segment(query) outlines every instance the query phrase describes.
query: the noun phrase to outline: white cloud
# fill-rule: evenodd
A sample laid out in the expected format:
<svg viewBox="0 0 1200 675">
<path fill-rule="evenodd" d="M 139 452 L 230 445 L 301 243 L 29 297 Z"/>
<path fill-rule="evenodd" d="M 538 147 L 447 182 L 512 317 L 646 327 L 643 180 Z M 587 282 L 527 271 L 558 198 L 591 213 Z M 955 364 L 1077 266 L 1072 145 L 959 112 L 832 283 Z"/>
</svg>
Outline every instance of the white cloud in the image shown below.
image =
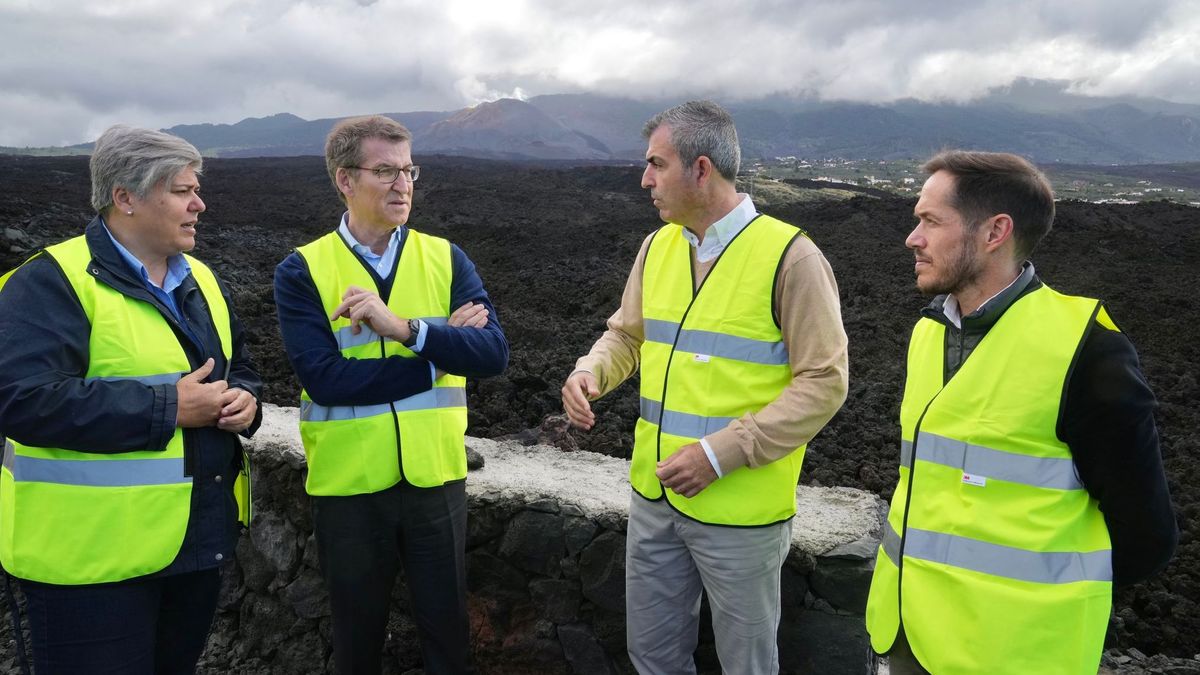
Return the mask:
<svg viewBox="0 0 1200 675">
<path fill-rule="evenodd" d="M 618 95 L 668 97 L 701 94 L 730 98 L 804 92 L 834 99 L 886 101 L 909 97 L 931 100 L 965 100 L 1024 76 L 1071 81 L 1075 93 L 1111 96 L 1132 94 L 1200 104 L 1200 0 L 1096 0 L 1066 4 L 1049 0 L 986 0 L 979 2 L 848 0 L 838 3 L 786 0 L 687 0 L 580 2 L 545 0 L 423 2 L 419 0 L 196 0 L 185 5 L 165 0 L 112 0 L 102 3 L 0 0 L 0 91 L 0 146 L 84 142 L 115 120 L 153 126 L 237 120 L 287 111 L 307 118 L 417 110 L 450 110 L 493 98 L 585 90 Z"/>
</svg>

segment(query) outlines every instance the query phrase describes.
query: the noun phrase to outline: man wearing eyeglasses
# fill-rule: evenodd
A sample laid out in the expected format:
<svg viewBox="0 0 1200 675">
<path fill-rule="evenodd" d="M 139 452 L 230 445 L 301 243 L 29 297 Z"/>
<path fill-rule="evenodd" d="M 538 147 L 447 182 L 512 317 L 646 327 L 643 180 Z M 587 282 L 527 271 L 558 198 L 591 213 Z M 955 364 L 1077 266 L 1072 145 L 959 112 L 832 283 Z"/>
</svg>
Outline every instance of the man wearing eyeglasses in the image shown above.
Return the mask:
<svg viewBox="0 0 1200 675">
<path fill-rule="evenodd" d="M 426 673 L 462 673 L 470 671 L 465 568 L 466 507 L 464 434 L 467 424 L 465 378 L 497 375 L 506 367 L 509 347 L 474 265 L 455 244 L 407 227 L 419 168 L 411 160 L 411 134 L 404 126 L 384 116 L 345 119 L 334 126 L 326 142 L 327 170 L 347 210 L 335 230 L 299 248 L 276 268 L 275 294 L 282 335 L 290 361 L 302 385 L 300 430 L 308 462 L 307 491 L 311 497 L 317 552 L 331 602 L 335 668 L 337 673 L 379 673 L 393 585 L 401 564 L 406 575 Z"/>
</svg>

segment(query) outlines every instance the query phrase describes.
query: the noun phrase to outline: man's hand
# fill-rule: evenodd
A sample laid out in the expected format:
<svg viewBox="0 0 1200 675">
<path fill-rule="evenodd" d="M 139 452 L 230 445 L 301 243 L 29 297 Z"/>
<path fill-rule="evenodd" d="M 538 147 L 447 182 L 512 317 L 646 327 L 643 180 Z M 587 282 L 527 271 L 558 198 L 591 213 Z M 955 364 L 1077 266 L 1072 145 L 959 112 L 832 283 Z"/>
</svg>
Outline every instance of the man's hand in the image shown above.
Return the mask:
<svg viewBox="0 0 1200 675">
<path fill-rule="evenodd" d="M 257 407 L 257 402 L 253 395 L 241 388 L 231 388 L 222 393 L 222 400 L 223 406 L 216 426 L 221 430 L 236 433 L 243 431 L 251 425 L 256 415 Z"/>
<path fill-rule="evenodd" d="M 184 376 L 176 383 L 177 393 L 177 414 L 176 427 L 193 428 L 211 426 L 216 423 L 224 406 L 223 395 L 228 387 L 224 380 L 208 383 L 202 382 L 214 368 L 214 360 L 210 357 L 206 362 L 193 372 Z"/>
<path fill-rule="evenodd" d="M 666 459 L 657 463 L 656 475 L 665 487 L 686 498 L 692 498 L 718 478 L 703 448 L 698 441 L 682 447 Z"/>
<path fill-rule="evenodd" d="M 351 285 L 343 295 L 343 301 L 330 316 L 331 322 L 342 316 L 351 320 L 351 334 L 358 335 L 361 331 L 360 324 L 365 323 L 378 335 L 402 342 L 408 339 L 410 333 L 408 329 L 407 319 L 396 316 L 381 299 L 378 294 L 363 288 Z"/>
<path fill-rule="evenodd" d="M 448 325 L 452 327 L 461 327 L 482 328 L 486 326 L 489 313 L 485 305 L 468 301 L 453 312 L 448 320 Z"/>
<path fill-rule="evenodd" d="M 599 396 L 599 388 L 595 377 L 592 373 L 585 371 L 576 371 L 568 377 L 562 389 L 562 398 L 564 409 L 571 424 L 585 430 L 589 430 L 595 425 L 595 415 L 591 409 L 590 400 Z"/>
</svg>

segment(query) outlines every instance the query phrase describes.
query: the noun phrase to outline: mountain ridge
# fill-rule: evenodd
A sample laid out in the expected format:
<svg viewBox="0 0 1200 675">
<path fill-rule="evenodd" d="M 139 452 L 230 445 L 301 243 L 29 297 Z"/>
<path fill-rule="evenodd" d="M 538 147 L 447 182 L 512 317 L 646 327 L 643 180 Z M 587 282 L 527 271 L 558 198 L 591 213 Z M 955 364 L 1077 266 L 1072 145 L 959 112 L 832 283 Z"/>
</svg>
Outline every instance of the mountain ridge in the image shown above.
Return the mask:
<svg viewBox="0 0 1200 675">
<path fill-rule="evenodd" d="M 887 103 L 828 101 L 782 95 L 722 102 L 736 118 L 744 157 L 751 160 L 787 156 L 810 158 L 919 159 L 947 146 L 1014 152 L 1038 161 L 1080 164 L 1137 164 L 1200 161 L 1200 106 L 1136 97 L 1089 97 L 1072 92 L 1066 81 L 1019 79 L 1008 86 L 995 88 L 979 99 L 962 103 L 903 99 Z M 542 95 L 523 100 L 500 99 L 457 110 L 383 113 L 411 129 L 417 154 L 446 154 L 499 159 L 640 161 L 645 150 L 640 128 L 648 118 L 672 102 L 583 93 Z M 287 112 L 233 123 L 178 125 L 165 129 L 194 143 L 206 156 L 237 157 L 322 154 L 326 134 L 338 118 L 307 120 Z M 8 154 L 86 154 L 90 143 L 64 148 L 24 149 L 0 148 Z"/>
</svg>

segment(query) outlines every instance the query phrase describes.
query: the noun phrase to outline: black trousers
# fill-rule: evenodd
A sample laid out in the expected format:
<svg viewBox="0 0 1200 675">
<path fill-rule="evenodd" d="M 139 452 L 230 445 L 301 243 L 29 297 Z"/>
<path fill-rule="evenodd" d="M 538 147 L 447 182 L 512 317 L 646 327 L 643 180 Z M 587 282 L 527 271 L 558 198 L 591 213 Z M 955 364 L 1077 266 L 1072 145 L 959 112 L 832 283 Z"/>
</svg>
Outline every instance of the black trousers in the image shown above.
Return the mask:
<svg viewBox="0 0 1200 675">
<path fill-rule="evenodd" d="M 220 571 L 214 568 L 208 570 L 104 584 L 65 586 L 45 584 L 22 580 L 20 584 L 26 596 L 32 644 L 34 670 L 39 675 L 72 675 L 109 673 L 123 675 L 192 674 L 205 645 L 215 612 L 220 586 Z"/>
<path fill-rule="evenodd" d="M 393 586 L 402 563 L 411 596 L 411 604 L 420 637 L 424 672 L 430 675 L 458 675 L 470 671 L 465 562 L 466 510 L 465 482 L 461 481 L 434 488 L 420 488 L 402 483 L 377 493 L 349 496 L 312 496 L 315 533 L 321 570 L 331 597 L 335 671 L 340 674 L 380 674 L 381 658 Z"/>
</svg>

